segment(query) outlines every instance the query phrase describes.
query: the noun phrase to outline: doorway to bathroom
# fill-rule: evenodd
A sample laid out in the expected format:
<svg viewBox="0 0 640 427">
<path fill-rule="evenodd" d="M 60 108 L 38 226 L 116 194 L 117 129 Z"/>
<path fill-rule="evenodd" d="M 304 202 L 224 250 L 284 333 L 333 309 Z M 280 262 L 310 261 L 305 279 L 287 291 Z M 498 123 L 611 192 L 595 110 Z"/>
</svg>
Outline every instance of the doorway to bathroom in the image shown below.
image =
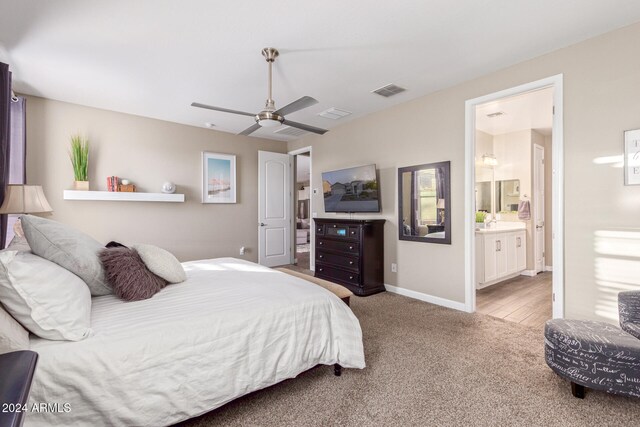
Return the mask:
<svg viewBox="0 0 640 427">
<path fill-rule="evenodd" d="M 294 229 L 295 248 L 294 263 L 298 270 L 309 272 L 311 269 L 311 253 L 312 249 L 311 238 L 311 150 L 298 150 L 293 154 L 294 160 L 294 175 L 295 181 L 293 195 L 294 216 L 295 220 Z"/>
<path fill-rule="evenodd" d="M 555 153 L 561 152 L 555 144 L 561 144 L 561 133 L 557 126 L 557 102 L 561 97 L 561 75 L 560 87 L 554 79 L 527 85 L 520 90 L 512 90 L 467 102 L 467 113 L 471 109 L 473 120 L 472 134 L 467 149 L 467 172 L 474 171 L 467 183 L 470 222 L 467 232 L 469 265 L 473 266 L 468 276 L 467 311 L 474 311 L 533 327 L 542 327 L 548 319 L 562 316 L 562 277 L 554 274 L 556 257 L 554 253 L 562 243 L 552 237 L 557 234 L 555 219 L 558 214 L 556 187 L 561 176 L 552 172 L 559 159 L 553 159 Z"/>
</svg>

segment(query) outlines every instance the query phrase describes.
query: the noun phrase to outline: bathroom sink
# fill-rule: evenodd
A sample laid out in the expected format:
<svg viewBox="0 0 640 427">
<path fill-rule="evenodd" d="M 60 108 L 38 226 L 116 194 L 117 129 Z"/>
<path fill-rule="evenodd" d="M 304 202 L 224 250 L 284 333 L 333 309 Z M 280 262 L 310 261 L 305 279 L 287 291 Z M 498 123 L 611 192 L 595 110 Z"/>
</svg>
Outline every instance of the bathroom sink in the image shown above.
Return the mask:
<svg viewBox="0 0 640 427">
<path fill-rule="evenodd" d="M 499 232 L 521 230 L 526 229 L 526 224 L 523 222 L 500 221 L 493 223 L 487 223 L 484 228 L 476 228 L 476 233 L 494 233 Z"/>
</svg>

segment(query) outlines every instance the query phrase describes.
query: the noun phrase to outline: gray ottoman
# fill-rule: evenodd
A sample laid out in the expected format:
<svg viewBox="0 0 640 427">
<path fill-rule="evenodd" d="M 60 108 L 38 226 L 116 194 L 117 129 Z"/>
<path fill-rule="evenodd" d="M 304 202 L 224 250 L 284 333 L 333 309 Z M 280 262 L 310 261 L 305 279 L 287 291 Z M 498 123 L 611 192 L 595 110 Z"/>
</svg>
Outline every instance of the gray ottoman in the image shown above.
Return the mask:
<svg viewBox="0 0 640 427">
<path fill-rule="evenodd" d="M 571 381 L 573 396 L 584 398 L 585 387 L 628 396 L 640 397 L 640 340 L 632 335 L 613 325 L 601 322 L 553 319 L 545 324 L 545 359 L 549 367 L 559 375 Z"/>
</svg>

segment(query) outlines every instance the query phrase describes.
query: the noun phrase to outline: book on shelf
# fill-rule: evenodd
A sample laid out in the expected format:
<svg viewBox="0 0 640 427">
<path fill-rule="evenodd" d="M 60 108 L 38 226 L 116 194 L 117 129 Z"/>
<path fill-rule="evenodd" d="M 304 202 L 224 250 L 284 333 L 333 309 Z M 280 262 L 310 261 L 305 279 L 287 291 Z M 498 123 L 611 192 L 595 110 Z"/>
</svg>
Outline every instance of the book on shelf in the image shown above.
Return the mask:
<svg viewBox="0 0 640 427">
<path fill-rule="evenodd" d="M 108 177 L 107 178 L 107 190 L 110 192 L 117 192 L 118 190 L 118 181 L 119 181 L 117 176 L 110 176 Z"/>
</svg>

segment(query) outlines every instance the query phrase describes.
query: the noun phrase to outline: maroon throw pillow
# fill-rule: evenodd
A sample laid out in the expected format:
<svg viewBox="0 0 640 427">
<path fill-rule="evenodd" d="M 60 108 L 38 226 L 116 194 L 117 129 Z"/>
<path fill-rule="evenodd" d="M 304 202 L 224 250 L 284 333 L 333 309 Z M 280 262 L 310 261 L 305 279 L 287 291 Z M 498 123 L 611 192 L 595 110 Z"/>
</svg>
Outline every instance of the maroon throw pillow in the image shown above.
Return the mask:
<svg viewBox="0 0 640 427">
<path fill-rule="evenodd" d="M 167 281 L 156 275 L 148 269 L 135 249 L 131 249 L 126 247 L 114 247 L 103 249 L 98 255 L 104 267 L 106 279 L 111 286 L 115 295 L 126 301 L 135 301 L 147 299 L 151 297 L 167 285 Z"/>
</svg>

